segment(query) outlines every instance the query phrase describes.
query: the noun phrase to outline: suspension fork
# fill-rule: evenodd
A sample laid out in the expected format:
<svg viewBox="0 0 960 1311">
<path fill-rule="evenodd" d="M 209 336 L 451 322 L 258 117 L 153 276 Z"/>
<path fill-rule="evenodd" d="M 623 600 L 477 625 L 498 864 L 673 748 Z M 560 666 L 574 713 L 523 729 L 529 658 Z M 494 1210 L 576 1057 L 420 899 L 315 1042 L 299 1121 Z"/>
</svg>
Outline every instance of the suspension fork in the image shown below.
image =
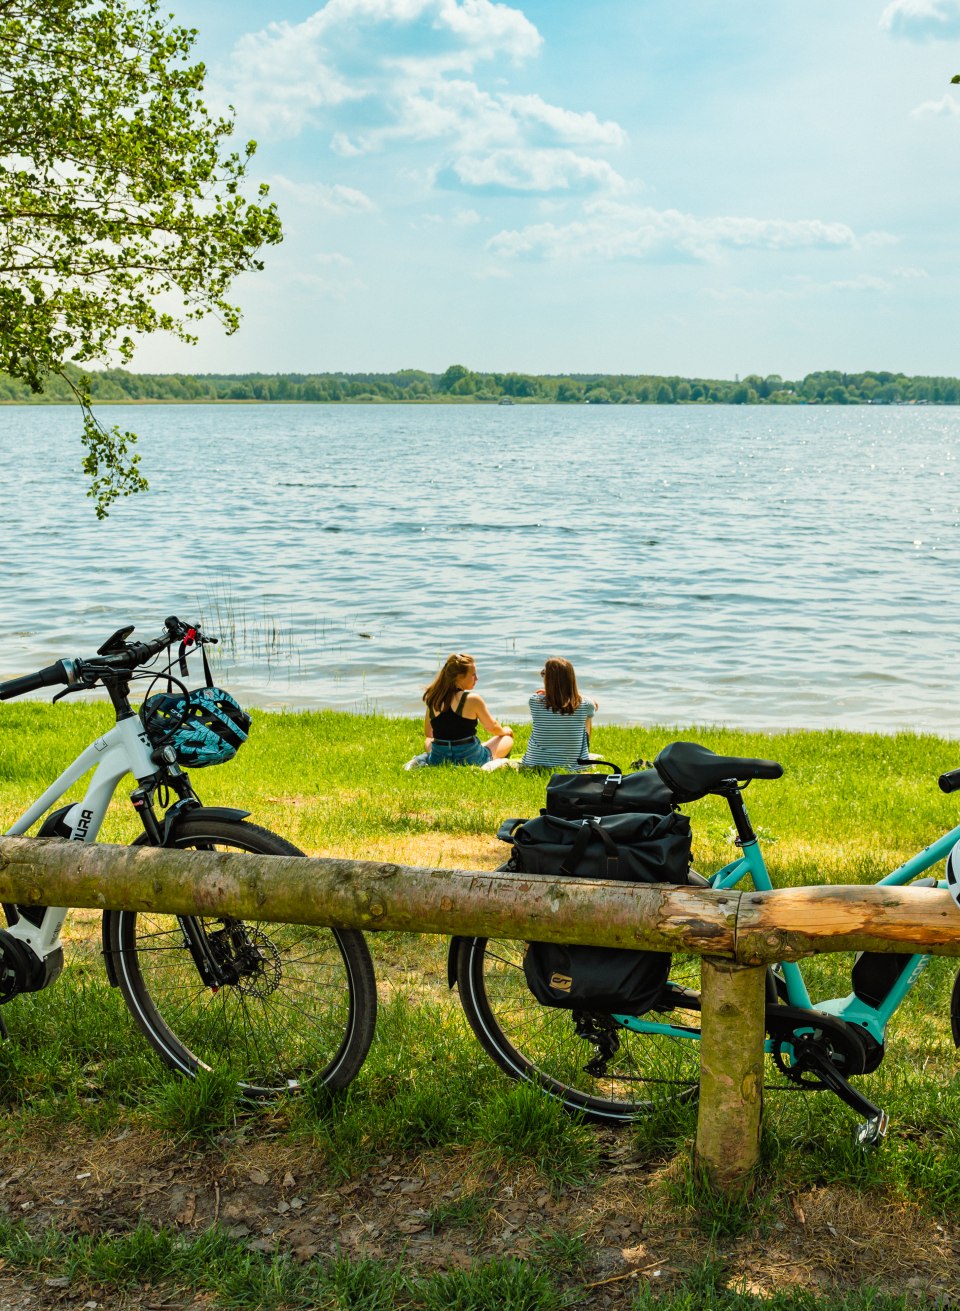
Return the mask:
<svg viewBox="0 0 960 1311">
<path fill-rule="evenodd" d="M 158 785 L 156 778 L 143 782 L 131 794 L 131 801 L 143 825 L 147 845 L 160 847 L 169 845 L 177 820 L 182 813 L 200 807 L 200 802 L 190 786 L 186 774 L 178 773 L 171 781 L 179 798 L 167 811 L 161 823 L 156 814 L 153 804 Z M 235 982 L 234 977 L 227 978 L 211 948 L 208 936 L 198 915 L 177 915 L 177 920 L 184 937 L 184 941 L 203 984 L 216 992 L 226 982 Z"/>
</svg>

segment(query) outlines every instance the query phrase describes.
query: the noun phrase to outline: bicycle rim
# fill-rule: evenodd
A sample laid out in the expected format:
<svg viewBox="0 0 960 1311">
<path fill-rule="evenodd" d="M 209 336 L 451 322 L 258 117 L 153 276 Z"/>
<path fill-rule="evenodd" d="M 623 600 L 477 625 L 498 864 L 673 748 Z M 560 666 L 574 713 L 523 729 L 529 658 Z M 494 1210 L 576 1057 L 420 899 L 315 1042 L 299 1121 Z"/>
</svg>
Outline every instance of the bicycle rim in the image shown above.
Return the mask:
<svg viewBox="0 0 960 1311">
<path fill-rule="evenodd" d="M 593 1121 L 629 1123 L 669 1103 L 689 1100 L 698 1094 L 700 1044 L 696 1040 L 638 1033 L 620 1025 L 613 1026 L 619 1046 L 603 1073 L 591 1074 L 584 1067 L 598 1054 L 594 1044 L 579 1035 L 572 1012 L 540 1005 L 527 988 L 522 966 L 523 942 L 476 938 L 462 941 L 457 956 L 457 979 L 462 1007 L 479 1042 L 503 1071 L 512 1077 L 534 1083 L 569 1109 Z M 674 957 L 671 981 L 693 988 L 699 988 L 699 959 Z M 650 1013 L 648 1019 L 679 1025 L 697 1024 L 699 1017 L 681 1011 L 673 1014 Z"/>
<path fill-rule="evenodd" d="M 167 1065 L 189 1076 L 207 1068 L 230 1068 L 245 1094 L 259 1096 L 298 1090 L 307 1083 L 322 1083 L 334 1089 L 344 1087 L 358 1072 L 372 1040 L 376 1010 L 376 991 L 370 954 L 361 933 L 312 926 L 193 917 L 214 953 L 236 965 L 237 979 L 214 990 L 203 982 L 187 943 L 183 923 L 176 915 L 122 911 L 115 916 L 112 947 L 119 986 L 137 1024 Z M 172 845 L 179 848 L 281 855 L 303 855 L 295 847 L 258 826 L 238 821 L 199 821 L 183 822 Z"/>
</svg>

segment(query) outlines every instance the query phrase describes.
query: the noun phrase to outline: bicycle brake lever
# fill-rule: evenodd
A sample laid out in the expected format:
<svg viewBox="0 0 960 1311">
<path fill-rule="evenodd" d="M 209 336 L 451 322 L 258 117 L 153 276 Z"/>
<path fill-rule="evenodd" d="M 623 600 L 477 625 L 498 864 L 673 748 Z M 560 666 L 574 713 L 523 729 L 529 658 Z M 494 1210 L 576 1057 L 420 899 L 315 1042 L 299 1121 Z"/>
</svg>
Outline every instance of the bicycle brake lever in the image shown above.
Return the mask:
<svg viewBox="0 0 960 1311">
<path fill-rule="evenodd" d="M 79 682 L 65 688 L 56 694 L 52 699 L 51 704 L 52 704 L 67 696 L 78 692 L 92 690 L 97 685 L 92 682 Z"/>
</svg>

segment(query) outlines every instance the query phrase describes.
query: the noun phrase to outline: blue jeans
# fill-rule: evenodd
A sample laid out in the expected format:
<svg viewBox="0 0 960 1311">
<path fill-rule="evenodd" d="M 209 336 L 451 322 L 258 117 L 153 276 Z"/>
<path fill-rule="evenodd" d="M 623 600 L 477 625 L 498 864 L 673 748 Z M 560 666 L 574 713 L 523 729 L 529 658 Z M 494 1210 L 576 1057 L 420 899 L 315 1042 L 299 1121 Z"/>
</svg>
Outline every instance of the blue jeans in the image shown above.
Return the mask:
<svg viewBox="0 0 960 1311">
<path fill-rule="evenodd" d="M 440 765 L 444 764 L 463 765 L 483 765 L 492 759 L 492 754 L 488 747 L 482 744 L 477 737 L 455 742 L 434 741 L 424 761 L 426 765 Z"/>
</svg>

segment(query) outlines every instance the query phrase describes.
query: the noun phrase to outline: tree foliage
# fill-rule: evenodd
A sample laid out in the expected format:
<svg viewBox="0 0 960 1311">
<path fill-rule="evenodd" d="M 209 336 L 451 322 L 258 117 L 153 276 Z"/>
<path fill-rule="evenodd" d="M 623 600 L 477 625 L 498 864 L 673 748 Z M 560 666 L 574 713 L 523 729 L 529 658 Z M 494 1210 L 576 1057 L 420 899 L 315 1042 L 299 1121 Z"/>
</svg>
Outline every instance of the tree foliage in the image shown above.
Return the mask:
<svg viewBox="0 0 960 1311">
<path fill-rule="evenodd" d="M 239 311 L 225 298 L 237 274 L 262 267 L 256 252 L 281 238 L 279 220 L 262 184 L 253 200 L 245 194 L 246 172 L 256 145 L 229 151 L 232 118 L 212 116 L 202 100 L 205 66 L 190 61 L 196 32 L 174 25 L 151 0 L 0 0 L 0 366 L 38 394 L 55 374 L 65 380 L 83 408 L 86 469 L 99 518 L 117 497 L 144 487 L 130 433 L 106 432 L 91 413 L 91 393 L 82 373 L 64 366 L 131 359 L 137 335 L 163 331 L 192 342 L 194 321 L 213 313 L 231 333 L 239 324 Z"/>
<path fill-rule="evenodd" d="M 335 402 L 427 402 L 490 403 L 506 397 L 520 401 L 599 404 L 735 404 L 960 405 L 960 378 L 908 375 L 883 371 L 854 373 L 820 371 L 792 381 L 777 375 L 751 374 L 742 379 L 724 380 L 652 375 L 536 375 L 475 372 L 456 364 L 440 375 L 408 368 L 394 373 L 359 373 L 192 375 L 135 374 L 118 368 L 90 373 L 90 394 L 96 403 L 162 401 Z M 31 399 L 26 383 L 0 374 L 0 402 L 21 402 Z M 38 402 L 69 399 L 71 368 L 67 365 L 64 377 L 53 378 Z"/>
</svg>

